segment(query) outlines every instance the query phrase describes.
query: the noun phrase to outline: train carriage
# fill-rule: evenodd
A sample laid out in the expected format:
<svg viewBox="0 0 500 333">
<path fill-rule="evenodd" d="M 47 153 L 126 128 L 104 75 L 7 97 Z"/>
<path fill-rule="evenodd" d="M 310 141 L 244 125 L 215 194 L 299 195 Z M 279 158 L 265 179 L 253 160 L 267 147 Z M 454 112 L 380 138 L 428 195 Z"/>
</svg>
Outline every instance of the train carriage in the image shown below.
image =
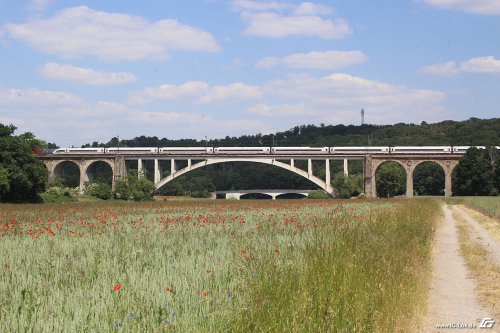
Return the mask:
<svg viewBox="0 0 500 333">
<path fill-rule="evenodd" d="M 270 147 L 218 147 L 214 149 L 214 154 L 219 155 L 255 155 L 270 154 Z"/>
<path fill-rule="evenodd" d="M 95 147 L 97 148 L 60 148 L 56 149 L 51 153 L 56 154 L 104 154 L 105 152 L 105 148 L 99 147 Z"/>
<path fill-rule="evenodd" d="M 159 153 L 161 154 L 170 155 L 200 155 L 213 154 L 214 149 L 211 147 L 163 147 L 159 149 Z"/>
<path fill-rule="evenodd" d="M 158 148 L 154 147 L 109 147 L 111 148 L 106 148 L 106 153 L 113 154 L 128 154 L 132 155 L 137 154 L 145 154 L 158 153 Z"/>
<path fill-rule="evenodd" d="M 401 153 L 410 154 L 408 153 L 415 154 L 436 154 L 451 153 L 452 151 L 452 147 L 450 146 L 396 146 L 394 147 L 390 147 L 390 152 L 396 154 Z"/>
<path fill-rule="evenodd" d="M 388 146 L 376 146 L 374 147 L 368 146 L 364 147 L 330 147 L 330 154 L 366 154 L 364 153 L 376 154 L 389 153 L 389 150 L 390 151 Z"/>
<path fill-rule="evenodd" d="M 289 154 L 298 155 L 326 155 L 330 152 L 328 147 L 272 147 L 271 152 L 274 155 L 291 155 Z"/>
</svg>

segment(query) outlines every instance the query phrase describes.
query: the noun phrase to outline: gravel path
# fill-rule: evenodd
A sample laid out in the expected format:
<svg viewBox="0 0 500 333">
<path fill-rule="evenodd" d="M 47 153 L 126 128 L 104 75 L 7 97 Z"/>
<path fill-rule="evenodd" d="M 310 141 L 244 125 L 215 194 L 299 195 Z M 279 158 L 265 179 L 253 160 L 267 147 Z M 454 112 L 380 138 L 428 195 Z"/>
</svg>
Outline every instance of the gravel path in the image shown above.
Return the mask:
<svg viewBox="0 0 500 333">
<path fill-rule="evenodd" d="M 456 227 L 456 222 L 453 217 L 451 210 L 448 206 L 444 205 L 443 208 L 444 214 L 444 218 L 436 232 L 436 239 L 435 246 L 433 250 L 433 269 L 431 285 L 428 302 L 428 309 L 422 332 L 448 332 L 452 331 L 467 332 L 478 332 L 478 328 L 472 329 L 435 328 L 439 324 L 474 324 L 478 325 L 478 319 L 490 316 L 488 310 L 480 306 L 477 300 L 474 281 L 470 276 L 465 265 L 465 260 L 460 256 L 458 237 Z M 487 332 L 498 332 L 498 328 L 499 322 L 493 330 L 490 329 L 480 330 Z"/>
</svg>

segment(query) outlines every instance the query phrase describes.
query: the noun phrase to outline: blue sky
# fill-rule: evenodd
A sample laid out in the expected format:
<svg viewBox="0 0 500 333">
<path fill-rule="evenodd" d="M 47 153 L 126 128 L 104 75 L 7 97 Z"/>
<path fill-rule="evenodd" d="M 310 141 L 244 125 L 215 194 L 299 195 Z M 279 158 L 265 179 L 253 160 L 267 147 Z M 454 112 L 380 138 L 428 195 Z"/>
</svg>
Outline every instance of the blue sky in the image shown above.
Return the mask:
<svg viewBox="0 0 500 333">
<path fill-rule="evenodd" d="M 447 119 L 462 120 L 472 117 L 491 118 L 500 116 L 500 0 L 418 0 L 340 1 L 174 0 L 117 1 L 0 0 L 0 123 L 17 125 L 19 132 L 30 131 L 43 140 L 63 146 L 79 145 L 94 141 L 107 142 L 111 137 L 130 138 L 141 135 L 175 138 L 214 138 L 280 131 L 302 124 L 360 124 L 360 110 L 364 107 L 366 123 L 379 124 L 434 122 Z"/>
</svg>

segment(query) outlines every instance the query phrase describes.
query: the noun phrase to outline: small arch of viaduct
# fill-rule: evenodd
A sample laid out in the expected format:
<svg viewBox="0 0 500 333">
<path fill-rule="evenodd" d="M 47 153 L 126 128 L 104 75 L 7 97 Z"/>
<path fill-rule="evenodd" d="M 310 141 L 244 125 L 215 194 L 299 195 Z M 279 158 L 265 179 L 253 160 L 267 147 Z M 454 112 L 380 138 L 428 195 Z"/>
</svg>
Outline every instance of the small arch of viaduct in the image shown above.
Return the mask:
<svg viewBox="0 0 500 333">
<path fill-rule="evenodd" d="M 448 197 L 452 195 L 452 174 L 454 169 L 459 163 L 459 158 L 462 155 L 448 156 L 443 156 L 439 155 L 435 156 L 407 157 L 409 156 L 375 156 L 367 156 L 365 160 L 365 193 L 366 197 L 374 198 L 377 197 L 376 188 L 376 171 L 381 165 L 387 162 L 395 162 L 402 166 L 406 173 L 406 197 L 413 197 L 413 174 L 418 165 L 424 163 L 434 163 L 439 165 L 443 169 L 445 177 L 445 197 Z"/>
<path fill-rule="evenodd" d="M 88 172 L 90 167 L 97 163 L 102 162 L 107 164 L 111 168 L 113 176 L 112 181 L 112 185 L 114 188 L 115 181 L 125 174 L 124 169 L 125 167 L 123 162 L 118 159 L 114 157 L 110 158 L 94 158 L 90 159 L 67 157 L 69 158 L 54 159 L 54 158 L 42 160 L 47 168 L 49 177 L 49 182 L 55 181 L 56 175 L 56 169 L 64 163 L 73 163 L 78 167 L 80 175 L 79 183 L 79 187 L 82 192 L 86 182 L 89 182 L 91 180 Z"/>
</svg>

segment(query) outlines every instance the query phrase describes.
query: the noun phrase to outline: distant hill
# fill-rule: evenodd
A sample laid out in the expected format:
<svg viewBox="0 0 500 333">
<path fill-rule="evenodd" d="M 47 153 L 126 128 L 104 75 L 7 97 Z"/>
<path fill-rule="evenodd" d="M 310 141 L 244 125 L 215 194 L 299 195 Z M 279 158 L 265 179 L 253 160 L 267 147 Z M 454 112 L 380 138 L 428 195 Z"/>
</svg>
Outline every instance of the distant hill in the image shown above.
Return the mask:
<svg viewBox="0 0 500 333">
<path fill-rule="evenodd" d="M 259 134 L 210 140 L 208 144 L 212 146 L 270 146 L 274 145 L 279 146 L 375 146 L 420 145 L 500 145 L 500 118 L 485 119 L 471 118 L 464 121 L 454 121 L 450 120 L 429 124 L 423 121 L 420 125 L 399 123 L 394 125 L 323 125 L 319 126 L 311 125 L 305 125 L 297 126 L 289 130 L 266 135 Z M 195 146 L 206 145 L 205 141 L 199 141 L 191 139 L 170 140 L 166 138 L 161 139 L 157 137 L 142 136 L 131 139 L 120 141 L 120 146 L 136 147 L 141 146 Z M 118 139 L 114 138 L 106 143 L 87 144 L 82 147 L 101 146 L 118 146 Z"/>
</svg>

